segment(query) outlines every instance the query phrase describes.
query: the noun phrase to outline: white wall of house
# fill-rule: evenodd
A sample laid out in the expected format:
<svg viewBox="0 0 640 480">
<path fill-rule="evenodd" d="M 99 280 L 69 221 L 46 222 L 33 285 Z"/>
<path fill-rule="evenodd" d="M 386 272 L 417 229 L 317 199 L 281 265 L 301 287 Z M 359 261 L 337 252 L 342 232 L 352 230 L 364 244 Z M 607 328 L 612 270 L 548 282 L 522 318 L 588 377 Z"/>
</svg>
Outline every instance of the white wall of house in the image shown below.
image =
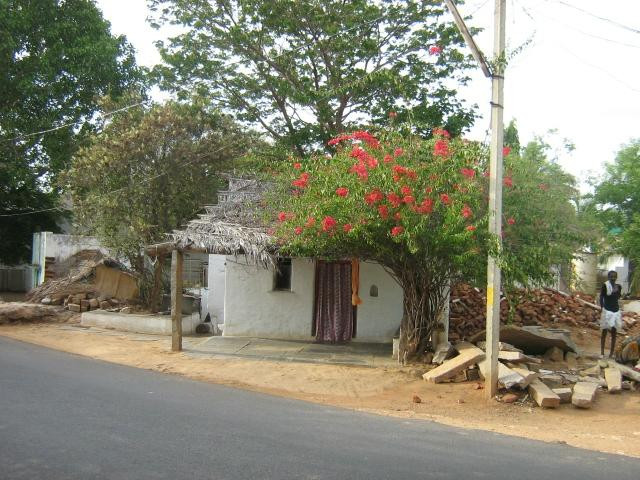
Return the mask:
<svg viewBox="0 0 640 480">
<path fill-rule="evenodd" d="M 274 272 L 260 267 L 246 264 L 241 258 L 226 257 L 226 280 L 224 300 L 224 336 L 247 336 L 299 340 L 314 340 L 311 334 L 313 317 L 315 265 L 311 259 L 292 259 L 291 291 L 274 290 Z M 398 327 L 402 316 L 402 291 L 392 278 L 377 264 L 360 263 L 360 296 L 364 303 L 358 307 L 357 332 L 354 342 L 372 342 L 389 343 Z M 371 286 L 377 287 L 378 297 L 371 296 Z"/>
<path fill-rule="evenodd" d="M 621 284 L 623 294 L 629 293 L 629 259 L 619 255 L 611 255 L 598 264 L 598 267 L 605 276 L 607 272 L 612 270 L 617 272 L 617 283 Z"/>
<path fill-rule="evenodd" d="M 212 324 L 223 324 L 225 320 L 224 318 L 225 278 L 225 269 L 226 257 L 223 255 L 218 255 L 210 254 L 208 257 L 208 282 L 206 292 L 206 301 L 203 305 L 204 309 L 203 314 L 203 320 L 209 312 Z"/>
</svg>

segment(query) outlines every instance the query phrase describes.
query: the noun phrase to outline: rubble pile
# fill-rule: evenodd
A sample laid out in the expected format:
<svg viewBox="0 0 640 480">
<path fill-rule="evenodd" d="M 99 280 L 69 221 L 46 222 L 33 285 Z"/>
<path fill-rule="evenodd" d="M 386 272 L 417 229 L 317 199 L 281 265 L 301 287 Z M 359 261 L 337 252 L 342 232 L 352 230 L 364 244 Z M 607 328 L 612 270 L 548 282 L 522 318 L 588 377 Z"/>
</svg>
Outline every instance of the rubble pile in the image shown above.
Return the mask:
<svg viewBox="0 0 640 480">
<path fill-rule="evenodd" d="M 615 395 L 623 390 L 636 391 L 640 390 L 640 335 L 628 341 L 625 347 L 631 355 L 617 355 L 617 360 L 580 355 L 566 330 L 554 328 L 505 326 L 501 328 L 500 339 L 507 338 L 514 343 L 499 342 L 498 382 L 501 394 L 496 398 L 505 403 L 517 403 L 535 402 L 539 407 L 556 408 L 566 402 L 577 408 L 591 408 L 601 390 Z M 436 351 L 443 354 L 435 357 L 440 365 L 425 373 L 422 378 L 431 383 L 457 382 L 472 381 L 486 376 L 489 366 L 486 358 L 484 341 L 478 340 L 475 345 L 470 341 L 460 341 L 452 345 L 448 342 L 439 345 Z M 476 339 L 482 338 L 477 334 Z"/>
<path fill-rule="evenodd" d="M 600 309 L 591 296 L 580 293 L 571 295 L 551 289 L 540 289 L 536 290 L 519 290 L 510 298 L 502 297 L 500 304 L 501 325 L 509 324 L 519 326 L 552 326 L 565 325 L 595 329 L 599 328 Z M 450 340 L 466 340 L 486 327 L 486 296 L 482 290 L 465 284 L 459 284 L 452 289 L 450 304 Z M 624 329 L 634 331 L 640 328 L 640 316 L 633 312 L 623 312 Z M 509 303 L 513 303 L 513 310 L 510 318 Z"/>
<path fill-rule="evenodd" d="M 72 321 L 73 315 L 69 312 L 65 311 L 60 307 L 37 304 L 33 304 L 21 302 L 0 302 L 0 325 L 12 323 L 39 322 L 63 322 Z"/>
</svg>

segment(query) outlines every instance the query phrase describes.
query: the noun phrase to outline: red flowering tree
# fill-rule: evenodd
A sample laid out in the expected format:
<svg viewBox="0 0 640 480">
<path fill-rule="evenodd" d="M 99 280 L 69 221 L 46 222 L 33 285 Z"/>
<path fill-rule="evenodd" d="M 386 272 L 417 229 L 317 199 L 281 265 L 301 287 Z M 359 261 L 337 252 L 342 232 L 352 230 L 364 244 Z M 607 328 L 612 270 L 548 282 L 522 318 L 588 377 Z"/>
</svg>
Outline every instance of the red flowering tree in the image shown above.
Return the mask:
<svg viewBox="0 0 640 480">
<path fill-rule="evenodd" d="M 446 285 L 463 279 L 469 281 L 485 279 L 486 258 L 489 248 L 503 260 L 505 270 L 517 282 L 542 281 L 550 276 L 549 267 L 567 252 L 544 247 L 550 242 L 535 240 L 548 237 L 561 223 L 547 207 L 554 204 L 568 206 L 568 191 L 560 191 L 556 181 L 544 172 L 518 161 L 515 155 L 507 155 L 504 182 L 504 248 L 488 234 L 486 209 L 488 196 L 487 153 L 483 146 L 460 139 L 451 139 L 446 131 L 436 129 L 434 139 L 402 138 L 393 135 L 377 138 L 363 131 L 341 135 L 328 143 L 336 148 L 334 156 L 319 156 L 301 160 L 287 168 L 282 177 L 281 188 L 273 201 L 277 211 L 277 235 L 284 251 L 292 255 L 332 258 L 357 257 L 378 262 L 395 278 L 404 291 L 404 310 L 401 343 L 409 354 L 425 350 L 440 313 L 445 305 Z M 517 263 L 522 256 L 533 258 L 523 269 Z M 558 197 L 551 203 L 543 199 L 557 193 Z"/>
</svg>

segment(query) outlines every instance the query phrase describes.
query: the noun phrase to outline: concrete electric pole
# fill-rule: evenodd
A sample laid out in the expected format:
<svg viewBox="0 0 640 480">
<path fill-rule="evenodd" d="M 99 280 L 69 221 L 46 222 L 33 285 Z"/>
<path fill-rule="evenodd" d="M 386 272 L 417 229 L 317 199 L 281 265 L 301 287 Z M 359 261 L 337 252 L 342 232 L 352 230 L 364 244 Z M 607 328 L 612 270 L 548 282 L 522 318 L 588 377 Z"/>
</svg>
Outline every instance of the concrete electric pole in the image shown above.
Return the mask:
<svg viewBox="0 0 640 480">
<path fill-rule="evenodd" d="M 489 233 L 501 243 L 502 221 L 503 142 L 504 126 L 503 120 L 505 49 L 505 32 L 506 0 L 495 0 L 494 23 L 494 64 L 490 69 L 467 28 L 452 0 L 444 0 L 451 12 L 458 27 L 483 71 L 492 81 L 490 167 L 489 218 Z M 488 399 L 494 398 L 498 390 L 498 367 L 500 310 L 501 272 L 496 259 L 489 254 L 487 276 L 487 289 L 486 358 L 488 367 L 485 379 L 485 393 Z"/>
</svg>

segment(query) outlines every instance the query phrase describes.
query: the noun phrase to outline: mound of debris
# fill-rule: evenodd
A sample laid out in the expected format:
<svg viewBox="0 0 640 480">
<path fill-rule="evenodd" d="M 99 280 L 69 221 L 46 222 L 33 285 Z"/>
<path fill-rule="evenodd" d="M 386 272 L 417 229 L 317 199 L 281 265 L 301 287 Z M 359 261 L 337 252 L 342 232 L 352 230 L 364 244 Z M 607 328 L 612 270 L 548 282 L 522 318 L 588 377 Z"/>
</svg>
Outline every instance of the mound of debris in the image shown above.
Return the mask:
<svg viewBox="0 0 640 480">
<path fill-rule="evenodd" d="M 122 303 L 130 301 L 136 297 L 138 292 L 137 279 L 120 262 L 105 256 L 98 250 L 82 250 L 57 266 L 57 278 L 50 279 L 28 293 L 26 299 L 31 302 L 47 305 L 62 305 L 75 312 L 87 311 L 92 309 L 120 307 Z"/>
<path fill-rule="evenodd" d="M 629 366 L 612 359 L 595 359 L 591 357 L 582 357 L 575 350 L 568 333 L 558 329 L 501 327 L 501 340 L 504 329 L 511 329 L 511 334 L 505 336 L 516 341 L 516 345 L 500 342 L 498 369 L 498 381 L 501 393 L 498 399 L 506 403 L 533 401 L 541 407 L 556 408 L 562 403 L 570 403 L 577 408 L 591 408 L 600 389 L 612 394 L 625 390 L 636 391 L 640 384 L 640 364 Z M 441 364 L 423 375 L 424 380 L 433 383 L 474 381 L 486 376 L 488 367 L 483 342 L 479 341 L 475 344 L 465 341 L 460 341 L 454 345 L 444 344 L 440 346 L 434 358 Z M 635 337 L 635 347 L 630 349 L 637 353 L 640 337 Z M 533 354 L 546 346 L 547 350 L 542 354 Z M 632 360 L 618 356 L 617 360 Z"/>
<path fill-rule="evenodd" d="M 74 316 L 72 312 L 66 311 L 61 307 L 57 306 L 50 306 L 39 304 L 35 304 L 19 302 L 0 302 L 0 325 L 10 323 L 37 322 L 64 322 L 72 320 Z"/>
<path fill-rule="evenodd" d="M 502 297 L 500 305 L 501 309 L 501 323 L 519 326 L 552 326 L 563 325 L 599 329 L 600 307 L 594 303 L 593 297 L 580 293 L 571 295 L 551 289 L 538 289 L 536 290 L 518 290 L 510 298 Z M 450 340 L 466 340 L 486 327 L 486 295 L 482 290 L 465 284 L 459 284 L 452 289 L 450 304 Z M 623 312 L 624 328 L 631 333 L 640 328 L 640 315 L 633 312 Z M 510 317 L 509 306 L 510 302 L 514 306 Z"/>
</svg>

